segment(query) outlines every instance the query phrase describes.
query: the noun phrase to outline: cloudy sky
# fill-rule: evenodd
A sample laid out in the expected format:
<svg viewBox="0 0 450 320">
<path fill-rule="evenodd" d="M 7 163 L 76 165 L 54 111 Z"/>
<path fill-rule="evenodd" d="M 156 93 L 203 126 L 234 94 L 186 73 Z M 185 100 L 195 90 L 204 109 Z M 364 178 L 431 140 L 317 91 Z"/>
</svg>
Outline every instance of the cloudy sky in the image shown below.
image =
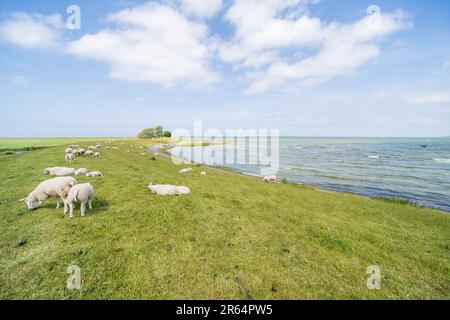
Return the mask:
<svg viewBox="0 0 450 320">
<path fill-rule="evenodd" d="M 386 0 L 170 0 L 152 1 L 114 0 L 45 1 L 1 0 L 0 5 L 0 137 L 50 136 L 133 136 L 139 129 L 160 123 L 169 129 L 192 128 L 194 120 L 202 121 L 205 128 L 279 128 L 282 135 L 311 136 L 450 136 L 450 1 Z M 80 7 L 80 29 L 71 9 L 71 4 Z"/>
</svg>

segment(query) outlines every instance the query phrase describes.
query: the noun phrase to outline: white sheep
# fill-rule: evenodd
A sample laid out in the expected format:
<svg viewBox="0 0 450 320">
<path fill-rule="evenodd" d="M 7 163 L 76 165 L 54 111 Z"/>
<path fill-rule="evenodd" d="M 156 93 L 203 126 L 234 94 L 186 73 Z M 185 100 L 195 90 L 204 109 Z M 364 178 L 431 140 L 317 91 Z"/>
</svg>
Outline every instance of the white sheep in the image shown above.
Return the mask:
<svg viewBox="0 0 450 320">
<path fill-rule="evenodd" d="M 91 150 L 87 150 L 85 153 L 86 157 L 93 157 L 94 156 L 94 152 Z"/>
<path fill-rule="evenodd" d="M 89 183 L 85 183 L 83 184 L 78 184 L 72 187 L 69 192 L 65 202 L 65 208 L 64 212 L 65 214 L 70 210 L 69 216 L 73 219 L 73 211 L 75 204 L 79 201 L 80 205 L 81 217 L 85 217 L 86 205 L 87 203 L 90 209 L 92 209 L 92 201 L 94 194 L 94 190 L 93 186 Z"/>
<path fill-rule="evenodd" d="M 91 145 L 91 146 L 88 147 L 88 150 L 92 150 L 90 151 L 96 150 L 96 147 Z"/>
<path fill-rule="evenodd" d="M 68 154 L 73 152 L 73 148 L 70 147 L 65 149 L 65 154 Z"/>
<path fill-rule="evenodd" d="M 100 144 L 98 144 L 95 146 L 97 150 L 98 149 L 99 149 L 103 146 Z"/>
<path fill-rule="evenodd" d="M 57 177 L 50 179 L 46 180 L 41 183 L 25 198 L 20 200 L 25 202 L 30 210 L 35 209 L 43 202 L 50 197 L 56 197 L 57 204 L 56 206 L 57 210 L 60 206 L 59 200 L 63 200 L 64 204 L 70 189 L 78 183 L 73 177 Z"/>
<path fill-rule="evenodd" d="M 72 153 L 67 153 L 65 157 L 66 163 L 73 163 L 73 162 L 75 158 L 74 154 Z"/>
<path fill-rule="evenodd" d="M 112 149 L 119 150 L 119 148 L 117 147 L 112 147 Z"/>
<path fill-rule="evenodd" d="M 85 168 L 80 168 L 76 170 L 75 170 L 74 174 L 77 175 L 87 175 L 85 174 L 90 173 L 88 172 L 90 171 Z"/>
<path fill-rule="evenodd" d="M 94 154 L 94 158 L 98 159 L 100 157 L 100 153 L 99 152 L 95 152 Z"/>
<path fill-rule="evenodd" d="M 43 170 L 44 174 L 55 176 L 66 176 L 76 174 L 76 170 L 74 168 L 60 167 L 48 167 L 50 168 L 46 168 Z"/>
<path fill-rule="evenodd" d="M 74 157 L 75 156 L 79 156 L 79 150 L 73 150 Z"/>
<path fill-rule="evenodd" d="M 206 172 L 204 171 L 203 171 L 199 174 L 202 176 L 206 176 Z"/>
<path fill-rule="evenodd" d="M 84 155 L 85 153 L 85 149 L 84 149 L 80 148 L 82 149 L 78 149 L 78 151 L 80 155 Z"/>
<path fill-rule="evenodd" d="M 189 195 L 191 192 L 189 188 L 184 186 L 163 185 L 155 185 L 149 184 L 148 189 L 153 193 L 163 196 L 170 196 L 185 195 Z"/>
<path fill-rule="evenodd" d="M 182 169 L 178 172 L 181 174 L 183 174 L 191 172 L 193 169 L 191 168 L 184 168 L 186 169 Z"/>
<path fill-rule="evenodd" d="M 88 177 L 101 177 L 104 175 L 99 171 L 94 171 L 90 172 L 86 174 L 84 174 Z"/>
<path fill-rule="evenodd" d="M 272 176 L 267 176 L 263 177 L 263 181 L 267 183 L 275 183 L 277 179 L 278 178 L 274 175 L 270 175 Z"/>
<path fill-rule="evenodd" d="M 106 146 L 105 149 L 109 150 L 111 148 L 108 146 Z"/>
</svg>

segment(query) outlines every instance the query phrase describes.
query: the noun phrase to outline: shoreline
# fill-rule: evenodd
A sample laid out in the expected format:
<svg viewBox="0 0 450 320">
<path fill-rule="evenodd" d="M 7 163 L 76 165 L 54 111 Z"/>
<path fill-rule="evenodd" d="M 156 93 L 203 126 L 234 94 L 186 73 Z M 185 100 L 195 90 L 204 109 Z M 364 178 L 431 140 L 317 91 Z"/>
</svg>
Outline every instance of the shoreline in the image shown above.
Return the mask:
<svg viewBox="0 0 450 320">
<path fill-rule="evenodd" d="M 443 209 L 414 202 L 411 199 L 399 197 L 379 196 L 375 195 L 371 196 L 363 193 L 354 192 L 346 190 L 342 190 L 330 188 L 326 188 L 319 186 L 289 180 L 289 178 L 283 177 L 286 182 L 279 181 L 279 183 L 283 183 L 306 187 L 322 192 L 330 192 L 348 194 L 365 198 L 372 200 L 376 200 L 383 201 L 420 208 L 426 208 L 435 210 L 445 215 L 449 215 L 450 212 Z M 147 150 L 155 155 L 161 156 L 167 159 L 171 159 L 172 155 L 168 150 L 178 147 L 188 147 L 190 146 L 173 143 L 158 143 L 153 145 L 147 146 Z M 198 163 L 188 159 L 182 158 L 182 160 L 195 165 L 201 165 L 207 168 L 221 171 L 230 172 L 242 176 L 260 179 L 263 177 L 260 175 L 238 170 L 234 168 L 226 166 L 212 166 L 201 163 Z"/>
</svg>

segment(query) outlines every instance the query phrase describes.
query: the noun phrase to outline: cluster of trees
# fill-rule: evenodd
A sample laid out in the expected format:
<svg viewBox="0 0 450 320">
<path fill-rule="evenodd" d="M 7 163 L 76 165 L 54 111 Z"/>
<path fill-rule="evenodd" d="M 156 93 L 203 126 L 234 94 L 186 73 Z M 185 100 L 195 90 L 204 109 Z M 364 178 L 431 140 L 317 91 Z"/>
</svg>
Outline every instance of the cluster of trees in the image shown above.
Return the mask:
<svg viewBox="0 0 450 320">
<path fill-rule="evenodd" d="M 169 131 L 165 131 L 161 125 L 159 125 L 153 128 L 147 128 L 138 133 L 137 138 L 142 139 L 148 139 L 166 137 L 171 137 L 171 132 Z"/>
</svg>

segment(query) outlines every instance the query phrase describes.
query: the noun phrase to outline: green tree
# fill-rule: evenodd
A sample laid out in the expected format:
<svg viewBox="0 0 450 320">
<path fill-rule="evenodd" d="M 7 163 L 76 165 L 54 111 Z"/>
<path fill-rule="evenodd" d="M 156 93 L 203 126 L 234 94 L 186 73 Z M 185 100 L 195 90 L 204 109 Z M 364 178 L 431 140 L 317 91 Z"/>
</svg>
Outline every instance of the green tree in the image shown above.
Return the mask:
<svg viewBox="0 0 450 320">
<path fill-rule="evenodd" d="M 157 138 L 158 136 L 158 138 L 163 136 L 163 127 L 161 125 L 157 125 L 155 128 L 155 133 L 154 133 Z"/>
<path fill-rule="evenodd" d="M 140 139 L 150 139 L 155 137 L 155 128 L 147 128 L 138 133 L 137 137 Z"/>
<path fill-rule="evenodd" d="M 163 133 L 163 137 L 169 137 L 170 139 L 171 135 L 171 132 L 169 131 L 164 131 Z"/>
</svg>

